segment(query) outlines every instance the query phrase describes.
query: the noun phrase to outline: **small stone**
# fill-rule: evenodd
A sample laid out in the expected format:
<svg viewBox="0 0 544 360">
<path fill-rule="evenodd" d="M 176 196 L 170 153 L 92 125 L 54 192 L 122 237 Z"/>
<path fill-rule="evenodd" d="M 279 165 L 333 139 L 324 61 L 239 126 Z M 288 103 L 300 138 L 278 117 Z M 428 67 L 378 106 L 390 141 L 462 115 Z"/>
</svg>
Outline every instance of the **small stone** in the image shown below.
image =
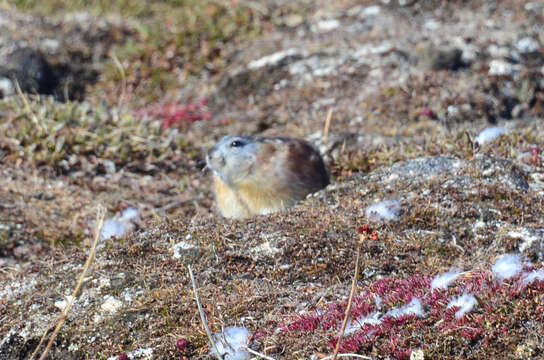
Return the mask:
<svg viewBox="0 0 544 360">
<path fill-rule="evenodd" d="M 173 248 L 173 253 L 174 251 L 173 258 L 175 259 L 179 259 L 183 257 L 189 253 L 190 251 L 195 249 L 196 247 L 195 245 L 188 243 L 182 241 L 175 244 Z"/>
<path fill-rule="evenodd" d="M 102 164 L 107 174 L 114 174 L 116 171 L 116 166 L 114 162 L 110 160 L 106 159 L 102 159 Z"/>
<path fill-rule="evenodd" d="M 516 104 L 512 110 L 511 114 L 512 118 L 517 118 L 521 117 L 522 113 L 524 109 L 524 106 L 521 104 Z"/>
<path fill-rule="evenodd" d="M 372 5 L 374 6 L 369 6 L 365 8 L 361 11 L 360 16 L 361 18 L 372 17 L 378 15 L 381 11 L 381 7 L 377 5 Z"/>
<path fill-rule="evenodd" d="M 410 360 L 424 360 L 424 353 L 422 349 L 413 349 L 410 355 Z"/>
<path fill-rule="evenodd" d="M 504 75 L 513 75 L 518 71 L 518 67 L 517 67 L 513 64 L 507 62 L 503 60 L 492 60 L 489 65 L 489 69 L 488 74 L 497 76 Z"/>
<path fill-rule="evenodd" d="M 460 115 L 460 111 L 459 111 L 458 107 L 451 105 L 450 104 L 447 108 L 447 115 L 452 118 L 456 118 Z"/>
<path fill-rule="evenodd" d="M 487 51 L 491 57 L 496 58 L 506 58 L 511 57 L 512 53 L 511 49 L 507 47 L 503 46 L 499 46 L 495 44 L 492 44 L 487 47 Z"/>
<path fill-rule="evenodd" d="M 64 310 L 69 302 L 71 301 L 72 297 L 73 296 L 67 296 L 66 299 L 59 300 L 54 303 L 54 306 L 63 311 L 65 311 Z"/>
<path fill-rule="evenodd" d="M 520 53 L 531 53 L 539 50 L 540 46 L 540 45 L 537 41 L 532 38 L 528 37 L 521 39 L 516 43 L 516 47 Z"/>
<path fill-rule="evenodd" d="M 338 20 L 334 19 L 326 19 L 328 20 L 323 20 L 319 21 L 316 25 L 318 31 L 321 32 L 327 32 L 335 29 L 339 27 L 340 26 L 340 22 Z"/>
<path fill-rule="evenodd" d="M 440 28 L 441 24 L 437 20 L 433 19 L 429 19 L 423 25 L 425 29 L 432 31 L 434 31 Z"/>
<path fill-rule="evenodd" d="M 59 48 L 60 44 L 59 40 L 50 38 L 47 38 L 42 41 L 41 46 L 42 50 L 47 53 L 49 54 L 53 54 L 57 52 Z"/>
<path fill-rule="evenodd" d="M 301 15 L 297 14 L 290 14 L 286 16 L 285 16 L 283 20 L 283 24 L 288 27 L 295 27 L 300 25 L 304 22 L 304 18 Z"/>
<path fill-rule="evenodd" d="M 386 41 L 375 44 L 367 44 L 358 49 L 353 53 L 353 57 L 357 59 L 365 57 L 372 54 L 383 54 L 393 50 L 392 44 Z"/>
<path fill-rule="evenodd" d="M 101 305 L 101 309 L 106 312 L 108 312 L 112 314 L 118 312 L 122 305 L 122 302 L 118 300 L 111 296 L 106 296 L 105 298 L 105 302 Z"/>
<path fill-rule="evenodd" d="M 11 80 L 7 79 L 9 78 L 2 77 L 1 79 L 0 77 L 0 98 L 10 96 L 14 94 L 15 94 L 15 89 Z"/>
<path fill-rule="evenodd" d="M 277 52 L 273 54 L 263 57 L 257 60 L 253 61 L 248 64 L 248 69 L 253 70 L 261 68 L 267 66 L 275 66 L 279 64 L 288 63 L 290 59 L 301 59 L 302 55 L 299 50 L 293 48 Z"/>
</svg>

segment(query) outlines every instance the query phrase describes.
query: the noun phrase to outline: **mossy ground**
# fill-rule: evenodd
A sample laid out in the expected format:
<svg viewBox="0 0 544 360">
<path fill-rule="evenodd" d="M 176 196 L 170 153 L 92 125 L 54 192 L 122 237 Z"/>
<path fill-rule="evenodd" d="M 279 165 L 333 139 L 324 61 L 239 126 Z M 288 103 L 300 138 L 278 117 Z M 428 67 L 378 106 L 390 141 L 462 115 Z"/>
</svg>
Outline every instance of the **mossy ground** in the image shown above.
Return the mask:
<svg viewBox="0 0 544 360">
<path fill-rule="evenodd" d="M 278 333 L 274 329 L 300 312 L 313 310 L 346 300 L 354 266 L 357 227 L 367 222 L 363 210 L 377 199 L 400 197 L 403 213 L 397 222 L 375 225 L 381 240 L 363 244 L 359 286 L 364 287 L 383 277 L 405 279 L 418 274 L 434 275 L 455 266 L 462 269 L 488 268 L 498 254 L 518 251 L 521 239 L 509 235 L 508 229 L 544 227 L 542 191 L 516 191 L 504 184 L 477 182 L 475 191 L 444 185 L 445 177 L 430 178 L 421 183 L 400 182 L 391 188 L 377 175 L 363 176 L 406 160 L 445 153 L 469 162 L 478 154 L 507 159 L 533 174 L 543 174 L 544 137 L 541 77 L 536 75 L 513 79 L 487 78 L 486 69 L 436 72 L 409 80 L 409 87 L 387 83 L 368 86 L 363 102 L 358 98 L 366 73 L 358 79 L 332 75 L 306 84 L 263 93 L 252 100 L 243 96 L 226 103 L 217 88 L 236 62 L 238 54 L 254 46 L 265 54 L 258 40 L 294 35 L 283 20 L 289 15 L 316 15 L 318 10 L 362 5 L 343 2 L 334 6 L 321 3 L 273 4 L 241 2 L 185 1 L 68 2 L 60 1 L 15 1 L 17 8 L 52 17 L 83 9 L 100 16 L 120 16 L 130 20 L 137 33 L 113 48 L 110 59 L 103 59 L 100 80 L 89 88 L 85 101 L 61 103 L 45 96 L 25 95 L 0 100 L 0 255 L 4 261 L 0 270 L 0 283 L 16 295 L 0 292 L 0 339 L 11 331 L 27 336 L 13 338 L 9 358 L 27 358 L 45 329 L 55 321 L 59 311 L 53 304 L 71 293 L 85 259 L 95 227 L 96 206 L 103 204 L 112 216 L 131 206 L 142 211 L 134 233 L 122 239 L 110 239 L 102 243 L 80 297 L 59 335 L 52 357 L 103 359 L 140 348 L 153 347 L 153 359 L 206 358 L 209 348 L 193 296 L 186 265 L 193 265 L 210 328 L 218 332 L 222 326 L 243 325 L 259 336 L 255 348 L 277 359 L 304 359 L 316 354 L 330 354 L 333 332 Z M 289 211 L 237 222 L 217 217 L 202 154 L 219 136 L 230 133 L 287 133 L 303 137 L 321 130 L 329 107 L 315 107 L 313 103 L 334 95 L 336 99 L 331 134 L 358 133 L 369 142 L 338 144 L 336 155 L 327 157 L 335 187 L 307 199 Z M 534 317 L 523 309 L 542 310 L 542 289 L 537 287 L 530 297 L 504 300 L 490 313 L 497 318 L 487 338 L 461 339 L 456 331 L 439 332 L 432 323 L 407 324 L 405 329 L 416 331 L 418 336 L 402 338 L 402 348 L 422 347 L 431 358 L 536 358 L 543 354 L 542 317 Z M 204 107 L 212 116 L 165 129 L 161 117 L 142 116 L 142 108 L 174 102 L 190 113 L 201 98 L 215 99 Z M 524 118 L 503 122 L 512 108 L 488 105 L 506 80 L 520 96 Z M 477 149 L 472 141 L 480 130 L 499 118 L 508 129 L 507 135 Z M 426 107 L 441 116 L 450 104 L 471 104 L 464 116 L 443 123 L 421 114 Z M 100 308 L 107 294 L 123 301 L 121 312 L 110 314 Z M 380 351 L 370 345 L 360 351 L 378 358 L 398 355 L 394 350 L 384 353 L 384 339 L 379 339 Z M 184 241 L 195 247 L 174 258 L 174 244 Z M 434 2 L 418 16 L 444 6 L 463 8 L 463 1 L 442 5 Z M 174 348 L 178 338 L 188 339 L 191 347 L 183 354 Z M 461 177 L 484 178 L 476 167 L 467 167 Z M 477 220 L 491 225 L 474 233 L 471 228 Z M 528 259 L 537 262 L 542 255 L 527 250 Z M 482 297 L 479 313 L 494 299 Z M 504 2 L 504 9 L 515 10 L 515 4 Z M 379 135 L 381 142 L 372 143 L 373 134 Z M 361 116 L 365 121 L 353 123 L 354 116 Z M 277 250 L 263 250 L 263 243 Z"/>
</svg>

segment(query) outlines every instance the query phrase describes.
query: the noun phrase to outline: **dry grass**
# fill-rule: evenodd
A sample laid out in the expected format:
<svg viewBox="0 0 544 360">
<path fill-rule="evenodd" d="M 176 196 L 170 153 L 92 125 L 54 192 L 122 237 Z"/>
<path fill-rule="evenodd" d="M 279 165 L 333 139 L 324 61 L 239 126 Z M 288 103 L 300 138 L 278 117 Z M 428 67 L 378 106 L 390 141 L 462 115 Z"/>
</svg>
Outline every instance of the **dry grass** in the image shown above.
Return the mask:
<svg viewBox="0 0 544 360">
<path fill-rule="evenodd" d="M 524 115 L 542 115 L 539 78 L 487 79 L 485 71 L 435 72 L 412 79 L 402 86 L 388 84 L 368 85 L 364 67 L 359 78 L 341 74 L 317 79 L 300 87 L 293 83 L 277 91 L 266 92 L 286 70 L 274 71 L 264 86 L 258 81 L 228 90 L 233 100 L 205 105 L 212 118 L 178 127 L 165 128 L 159 116 L 139 117 L 137 103 L 155 101 L 185 108 L 206 96 L 201 88 L 213 87 L 230 74 L 229 67 L 246 63 L 233 55 L 240 51 L 256 59 L 275 51 L 277 44 L 266 44 L 267 35 L 285 40 L 296 32 L 280 22 L 290 14 L 306 14 L 314 5 L 295 4 L 263 9 L 243 1 L 231 7 L 214 1 L 164 2 L 18 1 L 18 7 L 47 13 L 85 9 L 104 16 L 119 12 L 138 24 L 137 33 L 112 51 L 98 84 L 88 94 L 87 101 L 59 103 L 49 98 L 22 95 L 0 101 L 0 258 L 11 261 L 0 269 L 0 289 L 13 289 L 15 298 L 0 291 L 0 338 L 14 332 L 0 356 L 27 358 L 57 312 L 52 305 L 79 285 L 66 275 L 78 271 L 88 253 L 83 240 L 90 237 L 94 205 L 102 202 L 113 216 L 130 205 L 143 212 L 134 234 L 105 242 L 98 250 L 87 282 L 102 285 L 85 288 L 58 334 L 49 356 L 102 359 L 145 348 L 153 348 L 153 359 L 209 358 L 209 338 L 202 330 L 186 265 L 191 265 L 200 280 L 199 292 L 210 329 L 237 324 L 252 331 L 254 355 L 267 359 L 333 358 L 330 341 L 338 334 L 337 328 L 291 333 L 276 330 L 302 315 L 335 307 L 344 320 L 346 300 L 354 302 L 353 289 L 365 289 L 383 278 L 399 283 L 416 276 L 432 276 L 455 266 L 464 269 L 485 268 L 499 254 L 518 250 L 522 240 L 509 234 L 520 230 L 544 228 L 542 198 L 538 192 L 514 191 L 505 184 L 485 182 L 495 177 L 471 166 L 451 179 L 434 177 L 415 183 L 407 179 L 389 186 L 387 168 L 396 163 L 424 156 L 448 154 L 469 162 L 479 153 L 492 158 L 506 158 L 522 169 L 541 175 L 544 138 L 540 120 L 529 119 L 507 122 L 508 135 L 475 150 L 471 138 L 508 107 L 487 107 L 489 98 L 475 96 L 483 92 L 500 99 L 503 84 L 511 83 L 518 99 L 531 92 Z M 236 222 L 216 217 L 207 177 L 202 175 L 202 151 L 223 134 L 264 132 L 303 136 L 322 131 L 331 145 L 340 138 L 341 151 L 330 157 L 330 171 L 337 184 L 286 212 Z M 423 319 L 398 326 L 402 335 L 398 343 L 390 343 L 389 334 L 382 334 L 374 343 L 356 350 L 367 355 L 344 353 L 336 357 L 371 358 L 397 357 L 397 350 L 425 346 L 425 356 L 443 360 L 455 355 L 474 359 L 503 358 L 517 354 L 536 357 L 544 351 L 541 334 L 542 289 L 534 287 L 513 299 L 505 286 L 499 301 L 490 294 L 478 299 L 483 304 L 497 305 L 490 313 L 475 312 L 470 319 L 496 319 L 485 327 L 488 343 L 459 327 L 438 333 L 436 323 Z M 375 225 L 381 240 L 357 244 L 354 235 L 364 219 L 364 209 L 375 200 L 399 197 L 403 210 L 398 222 Z M 437 121 L 421 114 L 428 107 L 440 117 L 455 102 L 472 104 L 459 120 Z M 99 308 L 105 296 L 113 296 L 124 303 L 119 313 L 106 314 Z M 353 278 L 353 259 L 359 246 L 364 269 Z M 330 106 L 314 107 L 321 99 L 335 97 L 333 126 Z M 343 39 L 312 33 L 305 40 L 319 42 Z M 175 348 L 176 339 L 184 338 L 190 345 L 181 352 Z M 190 245 L 173 259 L 174 244 Z M 525 251 L 533 262 L 542 258 L 535 249 Z M 404 298 L 393 297 L 391 306 L 405 305 Z M 480 220 L 490 225 L 475 231 L 472 225 Z M 205 80 L 190 78 L 203 70 Z M 24 323 L 19 319 L 22 312 L 30 314 Z M 348 132 L 363 139 L 351 142 Z M 474 180 L 474 187 L 462 182 L 467 178 Z M 253 48 L 251 39 L 263 35 Z M 341 15 L 340 20 L 348 24 L 350 17 Z M 362 88 L 370 94 L 361 101 Z M 444 87 L 450 90 L 449 96 L 442 96 Z"/>
<path fill-rule="evenodd" d="M 69 300 L 62 312 L 55 328 L 42 354 L 38 360 L 44 360 L 47 356 L 62 326 L 66 320 L 68 314 L 77 296 L 89 269 L 93 261 L 104 223 L 105 211 L 101 206 L 97 211 L 95 237 L 90 249 L 88 256 L 80 276 Z M 29 360 L 33 360 L 37 354 L 49 330 L 44 332 L 44 333 L 38 345 Z"/>
</svg>

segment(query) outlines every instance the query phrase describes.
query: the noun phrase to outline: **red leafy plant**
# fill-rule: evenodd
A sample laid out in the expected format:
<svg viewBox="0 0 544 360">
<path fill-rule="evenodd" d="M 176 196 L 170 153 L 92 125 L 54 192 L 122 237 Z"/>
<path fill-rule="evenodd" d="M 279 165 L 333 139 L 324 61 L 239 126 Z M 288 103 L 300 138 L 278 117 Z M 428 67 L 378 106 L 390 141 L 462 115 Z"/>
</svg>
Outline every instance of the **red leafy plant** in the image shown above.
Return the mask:
<svg viewBox="0 0 544 360">
<path fill-rule="evenodd" d="M 431 289 L 432 276 L 423 274 L 416 275 L 403 279 L 386 277 L 362 286 L 362 292 L 354 298 L 350 314 L 350 323 L 340 346 L 340 352 L 377 351 L 382 355 L 400 359 L 408 359 L 413 348 L 429 349 L 433 340 L 440 336 L 457 335 L 460 341 L 480 342 L 482 347 L 491 346 L 493 341 L 511 331 L 511 317 L 503 315 L 505 307 L 514 312 L 534 314 L 535 320 L 544 321 L 544 308 L 539 300 L 544 292 L 544 279 L 540 278 L 528 283 L 524 279 L 532 268 L 526 265 L 521 273 L 507 280 L 498 279 L 491 270 L 476 270 L 464 273 L 446 289 Z M 328 344 L 334 349 L 338 340 L 335 334 L 340 327 L 346 310 L 347 301 L 330 304 L 309 314 L 293 316 L 289 322 L 280 324 L 280 332 L 306 332 L 321 333 L 329 338 Z M 460 307 L 451 305 L 453 299 L 460 297 L 464 294 L 472 295 L 476 298 L 475 306 L 459 312 Z M 421 304 L 423 312 L 400 311 L 415 299 Z M 364 226 L 359 229 L 360 233 L 377 240 L 377 233 L 369 227 Z"/>
<path fill-rule="evenodd" d="M 144 117 L 148 116 L 162 120 L 161 128 L 166 129 L 173 127 L 180 128 L 184 128 L 191 123 L 202 120 L 206 120 L 211 118 L 211 113 L 208 111 L 206 98 L 202 98 L 196 103 L 185 104 L 171 103 L 155 104 L 142 108 L 137 111 L 137 115 L 140 117 Z"/>
</svg>

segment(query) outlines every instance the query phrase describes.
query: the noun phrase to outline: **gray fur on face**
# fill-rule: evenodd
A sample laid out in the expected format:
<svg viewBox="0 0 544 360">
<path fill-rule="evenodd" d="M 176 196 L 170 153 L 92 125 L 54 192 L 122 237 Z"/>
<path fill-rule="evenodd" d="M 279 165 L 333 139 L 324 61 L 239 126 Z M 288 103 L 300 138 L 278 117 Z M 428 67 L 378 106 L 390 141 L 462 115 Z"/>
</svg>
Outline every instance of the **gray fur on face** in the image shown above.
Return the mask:
<svg viewBox="0 0 544 360">
<path fill-rule="evenodd" d="M 217 176 L 226 183 L 233 186 L 239 181 L 250 174 L 252 165 L 255 160 L 258 146 L 258 142 L 252 136 L 225 136 L 214 146 L 208 152 L 206 158 L 207 165 L 213 172 Z"/>
</svg>

